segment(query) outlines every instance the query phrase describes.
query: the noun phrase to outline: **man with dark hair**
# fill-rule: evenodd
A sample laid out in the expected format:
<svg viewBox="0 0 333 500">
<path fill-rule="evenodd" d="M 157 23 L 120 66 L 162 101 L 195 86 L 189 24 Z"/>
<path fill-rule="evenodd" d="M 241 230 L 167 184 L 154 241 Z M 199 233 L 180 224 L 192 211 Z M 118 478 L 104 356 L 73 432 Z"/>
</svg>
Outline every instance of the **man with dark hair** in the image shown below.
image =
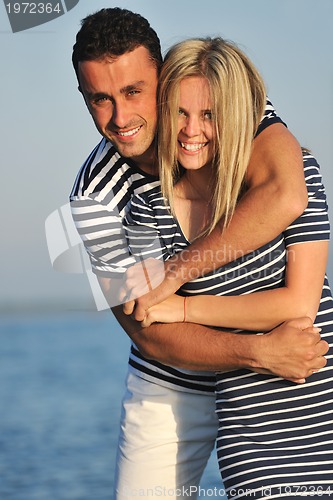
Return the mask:
<svg viewBox="0 0 333 500">
<path fill-rule="evenodd" d="M 324 366 L 327 346 L 309 320 L 303 319 L 286 323 L 264 336 L 237 335 L 187 323 L 168 325 L 156 324 L 144 329 L 135 321 L 124 314 L 115 297 L 125 272 L 136 261 L 128 252 L 121 222 L 133 194 L 147 192 L 159 184 L 154 142 L 157 121 L 156 98 L 159 68 L 162 62 L 159 39 L 145 18 L 123 8 L 104 9 L 84 19 L 73 49 L 73 62 L 82 95 L 97 128 L 103 137 L 80 170 L 70 195 L 73 217 L 90 258 L 93 269 L 118 321 L 133 341 L 129 362 L 127 389 L 124 399 L 116 472 L 116 496 L 118 500 L 135 496 L 196 498 L 200 479 L 214 444 L 217 431 L 217 420 L 215 414 L 214 371 L 227 371 L 239 368 L 268 371 L 300 383 L 315 370 Z M 307 202 L 300 147 L 268 103 L 254 142 L 253 152 L 248 169 L 249 190 L 238 206 L 230 226 L 223 232 L 217 228 L 207 237 L 198 241 L 186 250 L 186 258 L 174 261 L 172 271 L 166 266 L 166 288 L 171 293 L 186 282 L 192 268 L 199 274 L 232 261 L 235 255 L 246 254 L 270 241 L 303 212 Z"/>
</svg>

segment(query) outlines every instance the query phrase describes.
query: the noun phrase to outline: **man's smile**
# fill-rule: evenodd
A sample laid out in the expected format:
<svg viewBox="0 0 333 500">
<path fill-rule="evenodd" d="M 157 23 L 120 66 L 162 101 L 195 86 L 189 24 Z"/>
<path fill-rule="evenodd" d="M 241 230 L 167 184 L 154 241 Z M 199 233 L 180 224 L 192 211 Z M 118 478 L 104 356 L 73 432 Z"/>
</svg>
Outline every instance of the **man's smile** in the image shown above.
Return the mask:
<svg viewBox="0 0 333 500">
<path fill-rule="evenodd" d="M 121 132 L 122 131 L 116 131 L 115 133 L 121 137 L 129 137 L 134 135 L 141 129 L 142 125 L 139 126 L 130 130 Z"/>
</svg>

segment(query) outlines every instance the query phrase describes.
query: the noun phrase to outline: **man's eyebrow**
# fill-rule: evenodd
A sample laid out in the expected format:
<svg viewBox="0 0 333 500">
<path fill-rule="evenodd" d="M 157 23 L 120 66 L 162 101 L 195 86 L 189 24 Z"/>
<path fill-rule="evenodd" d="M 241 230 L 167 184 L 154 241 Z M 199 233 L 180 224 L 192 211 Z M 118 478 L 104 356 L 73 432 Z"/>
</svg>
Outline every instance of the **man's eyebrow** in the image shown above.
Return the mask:
<svg viewBox="0 0 333 500">
<path fill-rule="evenodd" d="M 87 98 L 91 100 L 94 99 L 109 97 L 110 96 L 106 93 L 102 92 L 86 92 Z"/>
<path fill-rule="evenodd" d="M 147 83 L 143 80 L 139 80 L 141 81 L 137 81 L 124 87 L 119 91 L 122 93 L 127 93 L 133 90 L 134 90 L 139 87 L 144 87 L 146 84 Z"/>
<path fill-rule="evenodd" d="M 146 82 L 144 80 L 140 80 L 126 86 L 120 89 L 120 94 L 125 94 L 138 88 L 146 86 Z M 111 98 L 111 95 L 106 92 L 86 92 L 87 98 L 90 100 L 94 100 L 102 98 Z"/>
</svg>

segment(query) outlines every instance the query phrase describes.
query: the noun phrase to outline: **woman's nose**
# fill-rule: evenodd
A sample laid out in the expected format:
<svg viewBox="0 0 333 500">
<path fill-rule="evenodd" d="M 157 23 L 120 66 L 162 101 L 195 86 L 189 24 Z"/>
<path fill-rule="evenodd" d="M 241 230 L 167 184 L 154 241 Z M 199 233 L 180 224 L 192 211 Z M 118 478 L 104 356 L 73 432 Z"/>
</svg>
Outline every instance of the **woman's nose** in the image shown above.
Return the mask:
<svg viewBox="0 0 333 500">
<path fill-rule="evenodd" d="M 189 137 L 193 137 L 200 134 L 201 130 L 201 126 L 200 119 L 196 116 L 192 115 L 194 116 L 189 116 L 186 118 L 186 122 L 183 129 L 184 133 Z"/>
</svg>

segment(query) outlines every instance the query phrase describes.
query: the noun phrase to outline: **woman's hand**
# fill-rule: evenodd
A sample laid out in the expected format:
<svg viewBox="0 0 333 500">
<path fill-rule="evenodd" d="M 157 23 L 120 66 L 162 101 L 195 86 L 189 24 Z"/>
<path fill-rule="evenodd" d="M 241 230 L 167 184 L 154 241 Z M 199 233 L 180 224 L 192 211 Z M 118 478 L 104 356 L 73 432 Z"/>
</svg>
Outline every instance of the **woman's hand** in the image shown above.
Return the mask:
<svg viewBox="0 0 333 500">
<path fill-rule="evenodd" d="M 141 327 L 147 327 L 156 322 L 165 323 L 184 322 L 184 298 L 176 294 L 172 295 L 162 302 L 151 307 L 146 311 L 146 315 L 144 319 L 141 323 Z"/>
</svg>

